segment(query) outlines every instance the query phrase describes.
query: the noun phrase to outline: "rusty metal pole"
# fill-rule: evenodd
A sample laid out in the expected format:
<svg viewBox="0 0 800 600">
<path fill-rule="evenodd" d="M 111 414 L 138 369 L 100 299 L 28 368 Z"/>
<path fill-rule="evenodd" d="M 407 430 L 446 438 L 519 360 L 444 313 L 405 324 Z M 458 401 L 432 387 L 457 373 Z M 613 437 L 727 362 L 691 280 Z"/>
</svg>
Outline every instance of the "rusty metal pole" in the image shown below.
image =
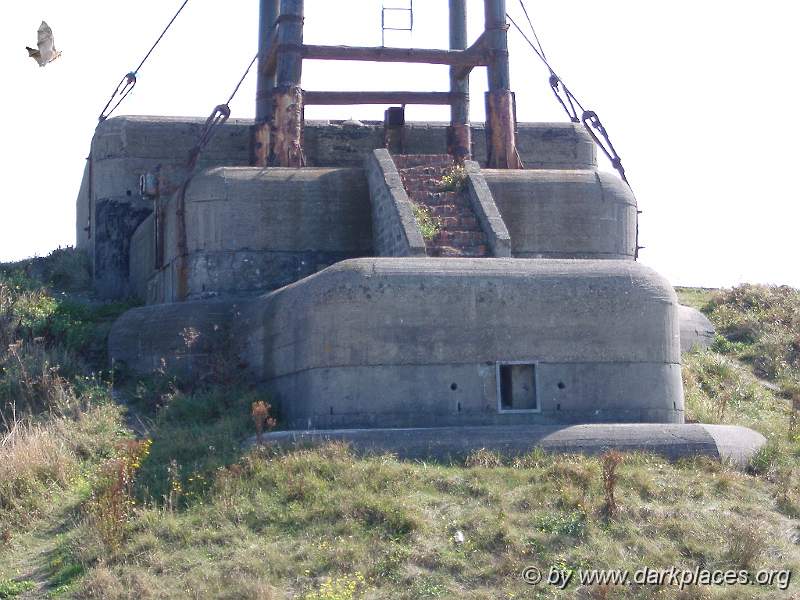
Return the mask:
<svg viewBox="0 0 800 600">
<path fill-rule="evenodd" d="M 516 125 L 514 111 L 514 99 L 510 87 L 509 59 L 507 35 L 508 27 L 506 20 L 506 0 L 485 0 L 485 33 L 489 55 L 488 75 L 489 87 L 486 97 L 487 164 L 491 168 L 521 169 L 522 165 L 516 149 Z"/>
<path fill-rule="evenodd" d="M 454 97 L 451 106 L 451 122 L 448 134 L 448 151 L 458 163 L 471 159 L 471 130 L 469 116 L 469 71 L 462 77 L 457 77 L 457 67 L 450 67 L 450 90 Z M 466 0 L 449 0 L 449 18 L 450 50 L 465 50 L 467 46 L 467 23 Z"/>
<path fill-rule="evenodd" d="M 267 74 L 267 58 L 275 38 L 275 25 L 279 15 L 280 0 L 260 0 L 259 27 L 259 52 L 257 78 L 256 114 L 252 137 L 252 145 L 251 164 L 262 167 L 267 166 L 270 152 L 271 125 L 273 114 L 273 101 L 272 94 L 276 83 L 275 76 Z"/>
<path fill-rule="evenodd" d="M 278 166 L 293 167 L 305 166 L 305 157 L 302 147 L 303 93 L 301 87 L 304 8 L 304 0 L 282 0 L 279 19 L 278 38 L 278 52 L 274 108 L 274 142 L 273 146 L 275 161 Z"/>
</svg>

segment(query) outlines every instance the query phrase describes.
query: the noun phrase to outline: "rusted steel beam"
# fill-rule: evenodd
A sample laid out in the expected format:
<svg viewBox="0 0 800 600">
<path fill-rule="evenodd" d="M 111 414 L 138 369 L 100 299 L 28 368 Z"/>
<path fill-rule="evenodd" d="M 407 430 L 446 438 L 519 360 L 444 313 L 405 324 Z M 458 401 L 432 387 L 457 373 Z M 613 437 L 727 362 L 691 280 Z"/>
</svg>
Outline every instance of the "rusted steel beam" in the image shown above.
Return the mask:
<svg viewBox="0 0 800 600">
<path fill-rule="evenodd" d="M 271 117 L 269 121 L 256 122 L 253 127 L 251 133 L 251 166 L 264 167 L 269 166 L 272 146 L 272 132 L 273 120 Z M 270 95 L 270 105 L 272 102 L 271 93 Z M 269 114 L 272 118 L 272 109 Z"/>
<path fill-rule="evenodd" d="M 300 167 L 305 165 L 305 157 L 302 147 L 303 93 L 300 87 L 303 61 L 302 53 L 303 35 L 304 0 L 281 0 L 281 13 L 278 19 L 278 43 L 285 49 L 277 53 L 276 80 L 273 109 L 274 113 L 273 146 L 275 165 L 287 167 Z"/>
<path fill-rule="evenodd" d="M 486 106 L 487 166 L 491 168 L 512 169 L 522 169 L 523 167 L 516 148 L 515 132 L 514 103 L 513 94 L 507 90 L 495 90 L 486 93 Z"/>
<path fill-rule="evenodd" d="M 274 140 L 274 161 L 277 166 L 290 167 L 302 167 L 306 165 L 305 155 L 302 146 L 302 132 L 303 92 L 299 86 L 293 86 L 288 88 L 277 87 L 275 97 L 275 114 L 274 121 L 275 125 Z"/>
<path fill-rule="evenodd" d="M 271 127 L 273 114 L 272 93 L 276 83 L 274 66 L 270 71 L 268 67 L 268 62 L 277 41 L 276 28 L 279 11 L 280 0 L 261 0 L 259 16 L 259 54 L 257 70 L 257 83 L 255 124 L 251 133 L 251 165 L 264 167 L 269 163 Z"/>
<path fill-rule="evenodd" d="M 274 27 L 279 15 L 279 0 L 261 0 L 259 16 L 259 56 L 258 60 L 257 81 L 256 122 L 262 122 L 270 119 L 272 110 L 271 93 L 276 81 L 266 69 L 266 62 L 271 50 L 275 45 L 276 41 Z"/>
<path fill-rule="evenodd" d="M 386 110 L 384 114 L 384 148 L 395 154 L 405 154 L 405 106 L 401 107 L 391 107 Z"/>
<path fill-rule="evenodd" d="M 485 0 L 485 36 L 487 48 L 490 54 L 490 59 L 488 67 L 489 90 L 510 90 L 510 81 L 507 34 L 508 30 L 508 25 L 506 21 L 506 0 Z"/>
<path fill-rule="evenodd" d="M 486 61 L 486 65 L 475 65 L 478 66 L 487 66 L 491 59 L 488 51 L 486 48 L 486 42 L 485 31 L 479 37 L 472 45 L 463 52 L 471 55 L 476 54 L 482 56 Z M 461 78 L 469 76 L 474 67 L 467 66 L 455 67 L 455 77 L 460 79 Z"/>
<path fill-rule="evenodd" d="M 435 105 L 451 105 L 454 98 L 453 94 L 446 92 L 424 92 L 402 91 L 385 92 L 375 91 L 304 91 L 303 100 L 305 105 L 345 105 L 368 104 L 412 104 Z"/>
<path fill-rule="evenodd" d="M 516 148 L 516 121 L 514 111 L 514 99 L 510 87 L 506 14 L 506 0 L 485 0 L 485 37 L 487 49 L 491 59 L 487 69 L 488 74 L 489 90 L 486 95 L 486 128 L 488 167 L 495 168 L 518 169 L 523 168 Z"/>
<path fill-rule="evenodd" d="M 278 86 L 299 84 L 302 73 L 302 54 L 304 10 L 304 0 L 281 0 L 281 13 L 278 19 L 278 46 L 281 50 L 277 55 L 276 77 Z"/>
<path fill-rule="evenodd" d="M 459 78 L 468 75 L 475 67 L 488 66 L 491 59 L 485 45 L 483 33 L 474 44 L 468 48 L 456 52 L 448 50 L 428 49 L 413 49 L 382 47 L 370 47 L 303 45 L 301 51 L 305 59 L 314 60 L 340 60 L 435 64 L 451 65 L 458 68 Z M 265 74 L 270 75 L 276 73 L 278 54 L 288 50 L 297 51 L 297 46 L 290 44 L 272 44 L 267 53 L 263 68 Z"/>
<path fill-rule="evenodd" d="M 450 90 L 453 97 L 451 105 L 451 122 L 448 131 L 448 151 L 458 163 L 471 159 L 471 129 L 469 125 L 469 72 L 462 74 L 458 73 L 455 64 L 450 68 Z M 467 25 L 466 0 L 449 0 L 449 18 L 450 50 L 464 52 L 467 46 Z"/>
<path fill-rule="evenodd" d="M 303 45 L 303 55 L 305 59 L 318 60 L 333 60 L 356 61 L 412 63 L 436 64 L 466 67 L 484 66 L 488 64 L 488 56 L 479 51 L 471 52 L 464 51 L 465 47 L 453 50 L 378 47 Z"/>
<path fill-rule="evenodd" d="M 280 45 L 277 43 L 271 43 L 267 52 L 261 69 L 265 75 L 274 78 L 277 70 L 278 50 Z M 276 34 L 274 42 L 277 41 L 278 36 Z"/>
</svg>

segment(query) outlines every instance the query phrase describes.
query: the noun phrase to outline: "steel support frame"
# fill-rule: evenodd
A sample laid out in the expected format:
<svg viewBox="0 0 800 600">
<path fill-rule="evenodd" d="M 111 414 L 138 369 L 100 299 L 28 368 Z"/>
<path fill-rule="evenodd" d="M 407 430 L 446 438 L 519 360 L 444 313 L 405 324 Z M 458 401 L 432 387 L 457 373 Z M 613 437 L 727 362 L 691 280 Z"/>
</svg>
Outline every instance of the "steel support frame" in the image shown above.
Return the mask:
<svg viewBox="0 0 800 600">
<path fill-rule="evenodd" d="M 471 158 L 471 129 L 469 119 L 469 75 L 475 66 L 487 66 L 489 89 L 486 95 L 486 125 L 488 165 L 494 168 L 522 168 L 516 148 L 516 125 L 513 94 L 510 89 L 505 0 L 485 0 L 485 31 L 472 47 L 467 47 L 466 0 L 449 0 L 450 16 L 450 51 L 439 50 L 303 45 L 304 0 L 261 0 L 257 106 L 252 145 L 253 165 L 297 167 L 306 165 L 302 144 L 303 104 L 399 103 L 450 104 L 451 120 L 448 130 L 448 150 L 458 162 Z M 450 65 L 450 92 L 304 92 L 301 88 L 302 63 L 303 59 L 360 60 L 383 62 L 408 62 Z"/>
</svg>

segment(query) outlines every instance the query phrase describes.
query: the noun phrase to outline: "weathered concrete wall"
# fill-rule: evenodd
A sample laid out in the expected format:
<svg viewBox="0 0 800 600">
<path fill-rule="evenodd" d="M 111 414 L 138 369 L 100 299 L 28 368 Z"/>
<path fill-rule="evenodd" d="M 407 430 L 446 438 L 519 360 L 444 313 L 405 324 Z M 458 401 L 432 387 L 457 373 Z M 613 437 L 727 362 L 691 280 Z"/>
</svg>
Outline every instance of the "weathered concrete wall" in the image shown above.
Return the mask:
<svg viewBox="0 0 800 600">
<path fill-rule="evenodd" d="M 465 161 L 464 167 L 467 173 L 467 187 L 473 211 L 483 232 L 486 236 L 487 242 L 493 257 L 511 257 L 511 241 L 509 233 L 478 163 L 474 161 Z"/>
<path fill-rule="evenodd" d="M 87 249 L 95 263 L 95 285 L 99 294 L 106 297 L 121 297 L 131 293 L 129 274 L 130 239 L 137 226 L 150 212 L 152 203 L 138 192 L 139 178 L 143 173 L 160 169 L 163 191 L 169 195 L 182 181 L 189 150 L 196 143 L 205 118 L 116 117 L 103 122 L 95 132 L 91 153 L 77 201 L 76 237 L 78 246 Z M 581 126 L 570 123 L 519 124 L 518 147 L 527 169 L 589 169 L 596 167 L 596 153 L 589 137 Z M 371 122 L 362 127 L 344 127 L 337 123 L 308 121 L 303 132 L 310 166 L 343 166 L 362 167 L 366 156 L 373 150 L 384 146 L 382 123 Z M 231 119 L 221 128 L 200 157 L 199 167 L 245 165 L 249 163 L 250 120 Z M 416 153 L 441 153 L 446 151 L 446 123 L 409 123 L 406 133 L 406 151 Z M 482 124 L 473 126 L 475 160 L 485 162 L 485 141 Z"/>
<path fill-rule="evenodd" d="M 637 211 L 636 202 L 630 188 L 614 174 L 585 170 L 537 170 L 523 171 L 482 169 L 484 176 L 511 236 L 513 257 L 522 258 L 573 258 L 633 260 L 635 255 Z"/>
<path fill-rule="evenodd" d="M 76 248 L 91 253 L 89 230 L 91 221 L 90 210 L 91 201 L 90 194 L 91 183 L 90 182 L 90 163 L 87 158 L 85 165 L 80 187 L 76 201 Z"/>
<path fill-rule="evenodd" d="M 187 254 L 185 268 L 188 299 L 226 295 L 253 295 L 281 287 L 344 259 L 372 255 L 372 240 L 369 197 L 365 175 L 361 169 L 298 169 L 235 167 L 219 167 L 200 172 L 192 181 L 186 194 L 186 226 Z M 180 267 L 176 201 L 174 197 L 165 204 L 164 235 L 164 265 L 162 271 L 147 275 L 147 302 L 176 301 Z M 145 231 L 133 240 L 136 246 L 135 259 L 146 256 L 147 250 L 139 250 L 139 245 L 155 247 Z M 137 275 L 136 290 L 144 289 L 138 271 L 132 264 L 132 271 Z M 144 226 L 152 235 L 152 226 L 145 222 Z"/>
<path fill-rule="evenodd" d="M 251 303 L 242 313 L 240 338 L 249 340 L 245 353 L 258 376 L 271 382 L 280 398 L 284 421 L 291 428 L 321 428 L 363 426 L 413 426 L 606 421 L 629 422 L 683 422 L 683 407 L 676 297 L 671 287 L 651 270 L 628 261 L 569 261 L 494 259 L 364 259 L 347 261 Z M 498 412 L 497 361 L 535 363 L 540 412 Z"/>
<path fill-rule="evenodd" d="M 526 169 L 590 169 L 596 167 L 596 150 L 592 141 L 582 126 L 571 123 L 518 123 L 518 149 Z M 362 127 L 344 126 L 335 122 L 325 121 L 307 121 L 304 133 L 304 146 L 310 164 L 316 166 L 362 166 L 368 152 L 384 147 L 383 123 L 379 122 L 364 122 Z M 404 154 L 447 154 L 446 132 L 449 123 L 408 122 L 406 128 Z M 486 165 L 486 142 L 483 124 L 477 123 L 472 126 L 473 156 L 481 165 Z"/>
<path fill-rule="evenodd" d="M 96 293 L 108 298 L 124 297 L 132 293 L 128 269 L 130 262 L 130 239 L 137 227 L 152 210 L 152 201 L 139 194 L 139 176 L 159 167 L 166 187 L 177 185 L 183 177 L 189 151 L 196 142 L 205 119 L 181 119 L 162 117 L 115 117 L 98 125 L 92 142 L 89 163 L 83 177 L 91 182 L 91 195 L 87 192 L 84 184 L 78 198 L 77 245 L 88 249 L 93 260 Z M 247 164 L 249 143 L 242 133 L 249 127 L 249 121 L 230 120 L 230 125 L 214 138 L 201 158 L 200 165 Z"/>
<path fill-rule="evenodd" d="M 140 225 L 133 234 L 130 244 L 130 265 L 129 269 L 130 275 L 130 287 L 132 295 L 141 300 L 148 299 L 148 282 L 155 275 L 156 269 L 154 215 L 150 214 Z"/>
<path fill-rule="evenodd" d="M 679 308 L 681 352 L 688 352 L 695 349 L 704 350 L 710 348 L 714 341 L 716 332 L 714 327 L 710 320 L 701 312 L 691 307 L 680 305 Z"/>
<path fill-rule="evenodd" d="M 182 377 L 205 377 L 215 368 L 215 361 L 225 360 L 236 354 L 235 342 L 231 336 L 232 322 L 238 317 L 239 307 L 238 303 L 215 300 L 156 305 L 130 310 L 116 321 L 109 335 L 108 346 L 112 363 L 135 373 L 150 373 L 163 368 Z"/>
<path fill-rule="evenodd" d="M 677 302 L 672 288 L 652 271 L 633 262 L 496 259 L 385 259 L 350 259 L 268 295 L 236 304 L 221 302 L 194 302 L 151 306 L 129 312 L 115 324 L 110 339 L 111 357 L 138 371 L 156 368 L 163 359 L 185 371 L 203 364 L 214 354 L 215 332 L 225 329 L 234 346 L 225 352 L 235 352 L 259 379 L 267 381 L 278 398 L 283 422 L 288 428 L 384 427 L 595 422 L 683 422 Z M 535 364 L 535 388 L 538 404 L 536 411 L 500 410 L 497 362 Z M 209 345 L 186 349 L 184 328 L 192 326 Z"/>
<path fill-rule="evenodd" d="M 404 188 L 400 175 L 388 150 L 378 149 L 369 154 L 365 162 L 365 169 L 370 191 L 371 213 L 375 255 L 385 257 L 426 256 L 426 246 L 412 209 L 412 204 Z"/>
</svg>

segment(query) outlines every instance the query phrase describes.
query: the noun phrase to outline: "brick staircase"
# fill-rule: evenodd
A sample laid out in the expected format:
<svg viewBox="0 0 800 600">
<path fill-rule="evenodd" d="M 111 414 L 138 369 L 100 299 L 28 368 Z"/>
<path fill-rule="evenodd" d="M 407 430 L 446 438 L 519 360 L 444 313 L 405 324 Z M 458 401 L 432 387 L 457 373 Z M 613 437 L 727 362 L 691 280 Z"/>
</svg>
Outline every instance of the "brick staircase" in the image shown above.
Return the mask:
<svg viewBox="0 0 800 600">
<path fill-rule="evenodd" d="M 406 191 L 411 201 L 428 209 L 433 217 L 438 218 L 441 225 L 440 230 L 432 240 L 425 240 L 427 255 L 431 257 L 486 257 L 490 256 L 485 235 L 480 226 L 471 205 L 467 190 L 454 191 L 441 191 L 441 179 L 454 164 L 451 155 L 397 155 L 393 157 Z"/>
</svg>

